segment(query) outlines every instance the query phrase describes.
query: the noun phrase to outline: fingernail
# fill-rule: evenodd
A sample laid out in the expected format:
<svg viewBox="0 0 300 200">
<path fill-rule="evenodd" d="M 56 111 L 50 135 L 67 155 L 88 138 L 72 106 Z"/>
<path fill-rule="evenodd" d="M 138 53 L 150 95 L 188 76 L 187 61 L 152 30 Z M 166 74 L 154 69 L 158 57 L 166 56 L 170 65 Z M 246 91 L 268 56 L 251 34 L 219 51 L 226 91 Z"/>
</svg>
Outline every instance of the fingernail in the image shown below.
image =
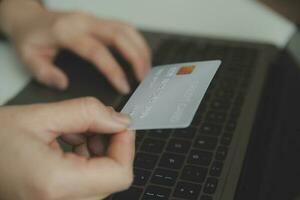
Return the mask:
<svg viewBox="0 0 300 200">
<path fill-rule="evenodd" d="M 110 110 L 108 111 L 115 112 L 115 110 L 112 106 L 108 106 L 106 107 Z"/>
<path fill-rule="evenodd" d="M 57 88 L 60 90 L 66 90 L 67 88 L 67 84 L 57 84 Z"/>
<path fill-rule="evenodd" d="M 151 66 L 150 68 L 151 64 L 149 63 L 145 64 L 144 66 L 138 75 L 139 82 L 140 81 L 142 81 L 146 76 L 150 70 Z"/>
<path fill-rule="evenodd" d="M 120 89 L 122 93 L 127 94 L 130 92 L 130 87 L 127 81 L 123 78 L 120 78 L 116 81 L 118 81 L 118 84 Z"/>
<path fill-rule="evenodd" d="M 66 81 L 57 80 L 53 80 L 50 84 L 51 84 L 51 86 L 60 90 L 64 90 L 67 89 L 68 85 L 68 82 Z"/>
<path fill-rule="evenodd" d="M 113 112 L 112 114 L 112 118 L 118 122 L 128 126 L 129 124 L 130 126 L 131 121 L 130 116 L 126 114 L 117 112 Z"/>
<path fill-rule="evenodd" d="M 75 152 L 77 154 L 86 158 L 90 158 L 90 154 L 88 150 L 87 145 L 86 143 L 79 145 L 75 147 L 74 146 L 73 152 Z"/>
<path fill-rule="evenodd" d="M 151 69 L 151 64 L 150 62 L 146 68 L 145 67 L 144 76 L 146 76 L 148 74 Z"/>
<path fill-rule="evenodd" d="M 138 75 L 138 80 L 141 81 L 144 79 L 146 71 L 145 73 L 145 69 L 144 69 L 140 71 Z"/>
</svg>

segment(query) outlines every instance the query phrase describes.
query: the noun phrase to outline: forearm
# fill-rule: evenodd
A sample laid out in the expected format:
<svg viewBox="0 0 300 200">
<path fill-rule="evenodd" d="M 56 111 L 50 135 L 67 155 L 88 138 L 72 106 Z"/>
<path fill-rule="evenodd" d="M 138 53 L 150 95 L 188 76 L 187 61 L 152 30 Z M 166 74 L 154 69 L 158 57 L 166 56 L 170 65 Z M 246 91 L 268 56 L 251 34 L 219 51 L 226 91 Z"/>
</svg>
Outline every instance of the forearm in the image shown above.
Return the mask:
<svg viewBox="0 0 300 200">
<path fill-rule="evenodd" d="M 0 0 L 0 30 L 5 34 L 10 37 L 12 36 L 14 31 L 19 28 L 23 26 L 28 26 L 31 25 L 26 23 L 30 21 L 34 18 L 40 13 L 44 11 L 44 9 L 42 5 L 39 0 Z"/>
</svg>

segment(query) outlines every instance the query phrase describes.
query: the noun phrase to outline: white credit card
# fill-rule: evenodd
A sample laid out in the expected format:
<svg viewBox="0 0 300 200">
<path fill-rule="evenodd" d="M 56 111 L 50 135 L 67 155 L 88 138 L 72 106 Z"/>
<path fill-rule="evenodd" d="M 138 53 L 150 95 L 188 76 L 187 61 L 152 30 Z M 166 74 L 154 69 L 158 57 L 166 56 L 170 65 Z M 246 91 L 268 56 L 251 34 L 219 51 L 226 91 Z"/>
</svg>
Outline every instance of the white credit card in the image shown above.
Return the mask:
<svg viewBox="0 0 300 200">
<path fill-rule="evenodd" d="M 151 70 L 130 98 L 124 107 L 121 112 L 129 115 L 132 119 L 132 125 L 128 128 L 135 130 L 156 129 L 179 128 L 184 128 L 190 125 L 201 101 L 209 85 L 221 63 L 218 59 L 212 61 L 192 62 L 186 63 L 172 64 L 154 67 Z"/>
</svg>

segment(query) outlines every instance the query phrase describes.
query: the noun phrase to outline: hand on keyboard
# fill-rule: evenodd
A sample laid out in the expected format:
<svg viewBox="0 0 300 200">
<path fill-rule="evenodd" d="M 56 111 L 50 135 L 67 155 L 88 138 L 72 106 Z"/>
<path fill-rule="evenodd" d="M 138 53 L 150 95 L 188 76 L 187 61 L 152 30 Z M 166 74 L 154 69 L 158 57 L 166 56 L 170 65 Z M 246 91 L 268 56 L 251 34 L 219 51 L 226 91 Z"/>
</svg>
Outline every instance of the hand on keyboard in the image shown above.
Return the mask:
<svg viewBox="0 0 300 200">
<path fill-rule="evenodd" d="M 49 11 L 42 7 L 36 1 L 22 1 L 14 0 L 12 1 L 4 1 L 2 6 L 4 11 L 1 15 L 1 19 L 0 26 L 13 42 L 22 61 L 33 75 L 38 81 L 49 86 L 63 90 L 68 87 L 68 79 L 65 73 L 54 65 L 53 61 L 59 50 L 62 48 L 68 49 L 94 64 L 100 72 L 104 74 L 110 83 L 121 93 L 129 93 L 130 89 L 125 74 L 116 60 L 108 49 L 108 45 L 118 50 L 121 54 L 133 67 L 136 76 L 138 80 L 142 80 L 144 76 L 150 67 L 150 51 L 143 37 L 131 26 L 125 23 L 119 21 L 113 20 L 100 19 L 87 14 L 70 12 L 66 13 L 60 12 Z"/>
</svg>

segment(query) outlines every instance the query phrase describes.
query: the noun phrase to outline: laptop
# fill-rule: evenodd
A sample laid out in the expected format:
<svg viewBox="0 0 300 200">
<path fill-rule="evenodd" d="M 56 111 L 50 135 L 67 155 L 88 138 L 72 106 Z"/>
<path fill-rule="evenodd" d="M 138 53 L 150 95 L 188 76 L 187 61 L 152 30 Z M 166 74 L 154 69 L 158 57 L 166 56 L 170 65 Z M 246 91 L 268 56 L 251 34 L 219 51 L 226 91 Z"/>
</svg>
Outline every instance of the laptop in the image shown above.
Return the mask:
<svg viewBox="0 0 300 200">
<path fill-rule="evenodd" d="M 292 37 L 286 49 L 280 50 L 269 44 L 225 40 L 156 32 L 142 31 L 153 52 L 153 65 L 218 59 L 222 60 L 222 64 L 210 85 L 197 111 L 192 123 L 188 128 L 180 129 L 145 130 L 138 131 L 136 135 L 136 155 L 134 165 L 134 182 L 128 190 L 112 195 L 106 199 L 115 200 L 203 200 L 292 199 L 297 196 L 300 164 L 297 160 L 300 140 L 299 136 L 300 130 L 299 122 L 300 82 L 299 41 L 300 35 L 299 31 Z M 65 93 L 46 88 L 33 80 L 13 99 L 7 104 L 24 104 L 42 102 L 50 102 L 85 96 L 95 96 L 103 102 L 120 110 L 131 95 L 122 96 L 116 92 L 101 74 L 96 71 L 95 67 L 68 51 L 61 51 L 55 62 L 70 76 L 70 87 Z M 133 89 L 139 84 L 133 77 L 129 64 L 118 54 L 114 53 L 118 60 L 125 69 Z"/>
</svg>

